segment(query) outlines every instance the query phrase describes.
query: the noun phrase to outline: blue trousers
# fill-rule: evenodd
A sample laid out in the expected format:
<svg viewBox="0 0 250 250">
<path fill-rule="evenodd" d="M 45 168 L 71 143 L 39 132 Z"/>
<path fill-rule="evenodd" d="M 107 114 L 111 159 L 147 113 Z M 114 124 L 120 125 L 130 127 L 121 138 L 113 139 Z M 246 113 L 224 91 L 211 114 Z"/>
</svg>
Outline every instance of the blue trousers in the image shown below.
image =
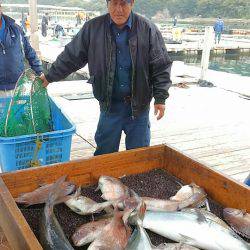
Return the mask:
<svg viewBox="0 0 250 250">
<path fill-rule="evenodd" d="M 119 102 L 113 102 L 111 108 L 110 112 L 101 112 L 100 115 L 96 133 L 95 135 L 95 139 L 97 146 L 97 148 L 94 155 L 98 155 L 116 152 L 119 150 L 119 146 L 122 132 L 123 130 L 126 136 L 125 142 L 127 150 L 141 147 L 145 147 L 150 145 L 150 128 L 149 113 L 149 109 L 144 111 L 137 117 L 133 119 L 132 116 L 131 106 L 129 103 Z"/>
</svg>

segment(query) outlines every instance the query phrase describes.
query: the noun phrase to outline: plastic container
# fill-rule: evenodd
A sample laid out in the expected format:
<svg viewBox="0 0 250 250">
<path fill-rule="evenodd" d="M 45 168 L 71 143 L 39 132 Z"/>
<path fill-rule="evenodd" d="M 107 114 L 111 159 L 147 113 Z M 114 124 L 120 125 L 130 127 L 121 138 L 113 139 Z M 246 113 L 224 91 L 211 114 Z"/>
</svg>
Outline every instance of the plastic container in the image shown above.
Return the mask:
<svg viewBox="0 0 250 250">
<path fill-rule="evenodd" d="M 61 109 L 55 103 L 52 99 L 50 99 L 51 107 L 51 112 L 53 124 L 53 131 L 37 135 L 35 134 L 12 137 L 0 137 L 0 164 L 2 172 L 6 172 L 18 170 L 27 168 L 31 167 L 32 163 L 36 162 L 40 165 L 47 165 L 60 162 L 64 162 L 69 161 L 70 157 L 71 144 L 72 140 L 72 136 L 75 132 L 75 126 L 66 115 L 62 113 Z M 5 108 L 8 104 L 10 100 L 9 98 L 0 98 L 0 119 L 2 118 Z M 41 147 L 38 151 L 37 141 L 41 142 Z"/>
</svg>

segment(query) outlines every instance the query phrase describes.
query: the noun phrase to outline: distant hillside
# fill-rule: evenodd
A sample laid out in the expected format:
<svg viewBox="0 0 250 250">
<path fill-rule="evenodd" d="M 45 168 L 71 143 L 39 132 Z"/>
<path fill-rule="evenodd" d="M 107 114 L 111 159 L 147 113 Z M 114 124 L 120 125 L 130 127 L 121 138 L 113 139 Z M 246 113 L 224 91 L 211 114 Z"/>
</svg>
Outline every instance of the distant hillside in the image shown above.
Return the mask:
<svg viewBox="0 0 250 250">
<path fill-rule="evenodd" d="M 136 11 L 150 18 L 160 12 L 168 13 L 171 17 L 176 16 L 183 18 L 190 17 L 215 17 L 220 16 L 223 18 L 250 18 L 250 0 L 135 0 L 135 11 Z M 38 0 L 38 4 L 45 4 L 65 6 L 83 7 L 87 10 L 97 10 L 102 12 L 106 11 L 106 0 L 61 0 L 63 1 L 55 0 Z M 27 3 L 27 0 L 8 0 L 8 3 Z M 2 1 L 7 2 L 7 0 Z"/>
</svg>

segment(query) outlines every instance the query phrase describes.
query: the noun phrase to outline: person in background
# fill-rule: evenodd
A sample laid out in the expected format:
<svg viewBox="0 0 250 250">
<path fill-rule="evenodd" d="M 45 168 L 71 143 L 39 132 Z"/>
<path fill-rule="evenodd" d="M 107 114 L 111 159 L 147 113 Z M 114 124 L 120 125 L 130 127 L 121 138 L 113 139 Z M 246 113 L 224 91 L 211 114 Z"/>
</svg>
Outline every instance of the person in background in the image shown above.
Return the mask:
<svg viewBox="0 0 250 250">
<path fill-rule="evenodd" d="M 214 27 L 215 37 L 215 45 L 218 40 L 218 45 L 221 39 L 221 35 L 224 29 L 224 23 L 222 19 L 220 18 L 222 17 L 218 17 L 217 21 L 215 23 L 213 29 Z"/>
<path fill-rule="evenodd" d="M 37 75 L 41 75 L 43 70 L 41 62 L 38 58 L 35 51 L 31 46 L 21 27 L 15 23 L 13 19 L 7 16 L 2 13 L 1 0 L 0 1 L 0 96 L 3 97 L 10 96 L 12 93 L 16 83 L 18 79 L 23 72 L 25 68 L 24 62 L 26 58 L 27 59 L 31 67 Z"/>
<path fill-rule="evenodd" d="M 88 63 L 90 77 L 89 81 L 92 85 L 95 98 L 99 101 L 100 107 L 100 115 L 95 138 L 97 148 L 94 155 L 98 155 L 110 153 L 118 151 L 121 137 L 122 131 L 126 134 L 126 149 L 131 149 L 141 147 L 145 147 L 150 145 L 150 132 L 149 109 L 152 98 L 154 98 L 154 111 L 158 121 L 164 116 L 165 108 L 165 100 L 169 97 L 168 90 L 171 84 L 170 73 L 172 62 L 168 55 L 162 35 L 156 26 L 150 21 L 132 11 L 134 4 L 134 0 L 108 0 L 107 5 L 109 13 L 87 21 L 78 33 L 69 44 L 66 45 L 64 50 L 58 57 L 49 70 L 48 74 L 41 76 L 45 88 L 51 82 L 62 80 L 71 73 L 83 67 Z"/>
<path fill-rule="evenodd" d="M 47 35 L 48 24 L 49 22 L 48 13 L 45 13 L 45 15 L 43 15 L 41 25 L 42 36 L 46 37 Z"/>
<path fill-rule="evenodd" d="M 61 36 L 65 36 L 66 35 L 64 29 L 60 24 L 56 24 L 54 30 L 55 37 L 58 38 Z"/>
<path fill-rule="evenodd" d="M 173 20 L 173 26 L 175 27 L 177 24 L 177 17 L 175 16 Z"/>
<path fill-rule="evenodd" d="M 30 18 L 29 11 L 26 17 L 25 21 L 26 33 L 28 37 L 30 34 L 31 29 L 30 24 Z"/>
<path fill-rule="evenodd" d="M 27 31 L 25 23 L 27 18 L 23 11 L 22 10 L 21 22 L 21 26 L 26 34 Z"/>
<path fill-rule="evenodd" d="M 76 17 L 76 26 L 81 25 L 81 17 L 80 12 L 77 12 Z"/>
<path fill-rule="evenodd" d="M 245 181 L 243 182 L 247 185 L 250 186 L 250 172 L 249 174 Z"/>
</svg>

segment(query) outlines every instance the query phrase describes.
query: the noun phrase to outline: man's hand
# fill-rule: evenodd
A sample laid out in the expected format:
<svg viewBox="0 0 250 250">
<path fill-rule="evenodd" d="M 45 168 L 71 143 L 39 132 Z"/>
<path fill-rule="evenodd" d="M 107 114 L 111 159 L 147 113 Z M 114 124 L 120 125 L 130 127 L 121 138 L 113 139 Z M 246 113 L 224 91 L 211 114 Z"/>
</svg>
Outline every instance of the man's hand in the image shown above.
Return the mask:
<svg viewBox="0 0 250 250">
<path fill-rule="evenodd" d="M 47 88 L 45 87 L 47 87 L 49 83 L 46 78 L 44 74 L 42 73 L 40 77 L 40 78 L 43 82 L 43 87 Z"/>
<path fill-rule="evenodd" d="M 159 120 L 164 116 L 165 110 L 165 105 L 163 104 L 155 104 L 154 107 L 154 114 L 157 118 L 157 120 Z"/>
</svg>

